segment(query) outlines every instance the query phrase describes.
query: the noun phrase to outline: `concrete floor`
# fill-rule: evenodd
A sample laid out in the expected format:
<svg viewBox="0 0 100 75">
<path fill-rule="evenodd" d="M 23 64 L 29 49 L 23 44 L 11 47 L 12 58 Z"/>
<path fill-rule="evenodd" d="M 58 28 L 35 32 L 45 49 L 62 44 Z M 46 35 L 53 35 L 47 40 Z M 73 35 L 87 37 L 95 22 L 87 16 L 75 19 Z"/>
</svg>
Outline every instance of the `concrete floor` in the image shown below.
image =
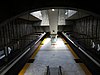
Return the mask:
<svg viewBox="0 0 100 75">
<path fill-rule="evenodd" d="M 26 71 L 24 75 L 45 75 L 46 70 L 46 66 L 50 66 L 51 68 L 55 68 L 61 66 L 63 70 L 63 72 L 64 74 L 62 75 L 85 75 L 84 71 L 82 69 L 79 65 L 79 64 L 74 61 L 75 58 L 74 57 L 70 51 L 64 43 L 62 39 L 60 38 L 57 39 L 56 45 L 51 45 L 51 40 L 52 39 L 48 38 L 44 41 L 44 43 L 40 49 L 40 50 L 37 54 L 35 58 L 35 61 L 32 63 L 30 65 Z"/>
</svg>

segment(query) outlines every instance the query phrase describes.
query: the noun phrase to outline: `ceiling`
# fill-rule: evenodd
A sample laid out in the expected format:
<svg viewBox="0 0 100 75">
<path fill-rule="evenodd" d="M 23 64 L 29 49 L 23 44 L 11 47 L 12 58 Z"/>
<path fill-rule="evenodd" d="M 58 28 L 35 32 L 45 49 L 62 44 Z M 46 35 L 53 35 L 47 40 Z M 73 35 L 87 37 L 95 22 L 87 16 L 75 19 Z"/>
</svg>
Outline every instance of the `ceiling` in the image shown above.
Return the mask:
<svg viewBox="0 0 100 75">
<path fill-rule="evenodd" d="M 19 17 L 20 18 L 27 20 L 34 21 L 41 21 L 41 24 L 39 25 L 44 26 L 49 26 L 49 18 L 48 13 L 49 15 L 48 11 L 51 10 L 53 12 L 55 12 L 55 10 L 58 10 L 58 22 L 57 20 L 59 26 L 60 25 L 66 25 L 65 22 L 65 20 L 73 20 L 77 19 L 91 15 L 89 14 L 84 12 L 72 10 L 64 9 L 49 9 L 47 10 L 41 10 L 28 13 L 24 14 Z"/>
<path fill-rule="evenodd" d="M 42 8 L 46 9 L 44 8 L 49 8 L 58 7 L 56 8 L 60 7 L 69 8 L 71 9 L 76 8 L 86 10 L 94 13 L 98 15 L 100 15 L 100 10 L 99 12 L 100 8 L 100 5 L 98 1 L 100 0 L 85 0 L 87 1 L 83 0 L 78 0 L 80 1 L 76 0 L 58 0 L 60 1 L 52 0 L 0 0 L 0 24 L 10 19 L 15 18 L 13 17 L 20 15 L 18 14 L 22 15 L 21 14 L 30 10 L 37 10 Z"/>
</svg>

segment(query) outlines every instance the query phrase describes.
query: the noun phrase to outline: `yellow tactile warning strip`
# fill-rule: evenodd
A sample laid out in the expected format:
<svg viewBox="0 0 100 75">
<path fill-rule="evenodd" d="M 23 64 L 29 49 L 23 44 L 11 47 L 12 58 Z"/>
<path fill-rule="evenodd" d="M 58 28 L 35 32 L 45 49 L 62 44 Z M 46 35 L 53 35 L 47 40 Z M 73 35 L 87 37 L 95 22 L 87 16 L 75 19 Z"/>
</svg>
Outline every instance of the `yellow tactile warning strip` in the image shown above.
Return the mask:
<svg viewBox="0 0 100 75">
<path fill-rule="evenodd" d="M 25 65 L 19 73 L 18 75 L 24 75 L 25 71 L 26 71 L 30 64 L 31 63 L 26 63 Z"/>
<path fill-rule="evenodd" d="M 64 42 L 65 44 L 66 42 L 66 45 L 69 49 L 73 55 L 76 59 L 80 59 L 79 58 L 74 52 L 67 42 L 62 38 L 62 39 Z"/>
<path fill-rule="evenodd" d="M 30 59 L 34 59 L 34 58 L 40 49 L 41 47 L 41 45 L 40 45 L 33 54 Z"/>
<path fill-rule="evenodd" d="M 46 37 L 41 43 L 41 45 L 43 45 L 46 39 Z"/>
<path fill-rule="evenodd" d="M 85 65 L 84 63 L 79 63 L 79 64 L 82 68 L 86 75 L 93 75 L 91 73 Z M 73 50 L 66 41 L 62 38 L 62 39 L 64 42 L 65 44 L 66 42 L 66 45 L 69 49 L 75 58 L 75 59 L 79 59 L 79 58 L 75 53 Z"/>
<path fill-rule="evenodd" d="M 25 65 L 19 73 L 18 75 L 24 75 L 24 74 L 29 66 L 30 66 L 31 63 L 26 63 Z M 46 38 L 41 42 L 41 43 L 37 49 L 35 51 L 31 57 L 30 59 L 34 59 L 34 58 L 40 49 L 42 45 L 40 45 L 45 43 L 44 42 Z"/>
</svg>

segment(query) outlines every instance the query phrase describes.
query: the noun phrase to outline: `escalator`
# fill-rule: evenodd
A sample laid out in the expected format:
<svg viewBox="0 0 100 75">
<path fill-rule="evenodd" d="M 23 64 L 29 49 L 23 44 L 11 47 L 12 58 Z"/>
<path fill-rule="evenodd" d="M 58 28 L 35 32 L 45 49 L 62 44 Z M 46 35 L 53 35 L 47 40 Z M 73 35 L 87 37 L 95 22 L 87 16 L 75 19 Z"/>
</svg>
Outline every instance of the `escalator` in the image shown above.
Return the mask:
<svg viewBox="0 0 100 75">
<path fill-rule="evenodd" d="M 62 71 L 62 67 L 61 66 L 57 67 L 51 67 L 47 66 L 47 70 L 46 75 L 63 75 Z"/>
</svg>

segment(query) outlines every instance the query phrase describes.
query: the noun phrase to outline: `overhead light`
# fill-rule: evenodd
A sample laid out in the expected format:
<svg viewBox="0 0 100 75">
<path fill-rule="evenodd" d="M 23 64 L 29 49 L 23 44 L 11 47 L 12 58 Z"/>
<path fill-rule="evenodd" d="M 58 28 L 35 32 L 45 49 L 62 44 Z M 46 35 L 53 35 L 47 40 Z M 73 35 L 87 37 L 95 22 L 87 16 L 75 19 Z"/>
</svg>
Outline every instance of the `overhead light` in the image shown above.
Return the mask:
<svg viewBox="0 0 100 75">
<path fill-rule="evenodd" d="M 65 15 L 68 15 L 68 10 L 66 10 Z"/>
<path fill-rule="evenodd" d="M 52 9 L 52 11 L 55 11 L 55 9 Z"/>
<path fill-rule="evenodd" d="M 29 13 L 33 16 L 34 16 L 39 19 L 42 20 L 42 16 L 41 11 L 37 11 Z"/>
<path fill-rule="evenodd" d="M 69 13 L 67 12 L 64 14 L 67 15 Z"/>
</svg>

